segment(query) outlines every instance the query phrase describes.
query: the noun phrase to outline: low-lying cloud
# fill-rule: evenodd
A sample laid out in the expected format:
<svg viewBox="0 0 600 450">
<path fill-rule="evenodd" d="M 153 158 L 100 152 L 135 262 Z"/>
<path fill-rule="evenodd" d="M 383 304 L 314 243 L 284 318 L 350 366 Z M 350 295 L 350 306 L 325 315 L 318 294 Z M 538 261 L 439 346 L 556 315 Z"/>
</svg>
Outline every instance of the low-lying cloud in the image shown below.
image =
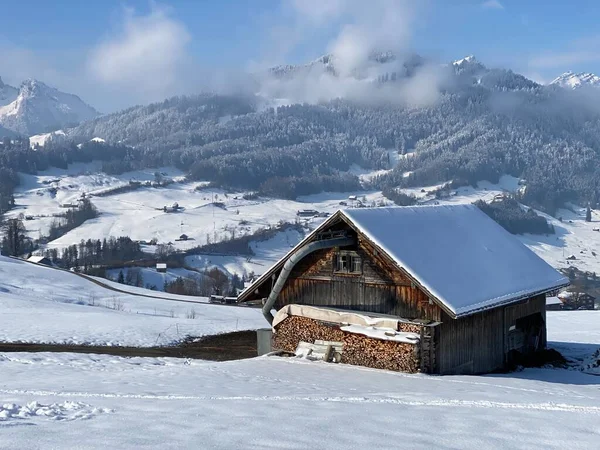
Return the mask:
<svg viewBox="0 0 600 450">
<path fill-rule="evenodd" d="M 179 84 L 181 72 L 185 65 L 187 56 L 186 47 L 191 38 L 190 34 L 184 24 L 170 17 L 166 10 L 155 7 L 148 15 L 137 15 L 131 10 L 126 10 L 120 28 L 115 35 L 108 37 L 94 48 L 89 55 L 87 66 L 89 73 L 98 81 L 113 88 L 133 90 L 145 98 L 155 99 L 169 94 Z"/>
<path fill-rule="evenodd" d="M 423 64 L 414 65 L 411 43 L 414 25 L 423 2 L 403 0 L 334 0 L 330 2 L 313 0 L 288 0 L 283 2 L 292 13 L 289 35 L 298 36 L 309 36 L 314 32 L 335 26 L 337 30 L 325 48 L 332 57 L 327 64 L 317 63 L 304 67 L 289 76 L 268 76 L 263 80 L 261 93 L 265 96 L 278 98 L 281 103 L 307 102 L 312 103 L 341 98 L 372 102 L 384 101 L 417 105 L 428 105 L 438 98 L 439 88 L 446 72 L 440 66 Z M 391 76 L 401 78 L 398 82 L 381 83 L 382 78 L 388 80 Z M 405 77 L 409 71 L 411 77 Z"/>
</svg>

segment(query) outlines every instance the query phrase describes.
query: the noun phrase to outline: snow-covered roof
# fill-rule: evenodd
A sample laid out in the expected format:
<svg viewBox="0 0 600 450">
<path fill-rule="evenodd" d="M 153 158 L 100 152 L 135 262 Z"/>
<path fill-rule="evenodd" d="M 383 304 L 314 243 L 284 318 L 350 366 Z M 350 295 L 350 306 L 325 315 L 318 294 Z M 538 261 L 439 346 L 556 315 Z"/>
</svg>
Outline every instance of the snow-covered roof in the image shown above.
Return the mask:
<svg viewBox="0 0 600 450">
<path fill-rule="evenodd" d="M 48 261 L 48 259 L 47 258 L 43 256 L 33 255 L 28 258 L 27 261 L 35 263 L 39 263 Z"/>
<path fill-rule="evenodd" d="M 457 317 L 520 300 L 533 295 L 557 289 L 568 284 L 568 280 L 475 206 L 471 205 L 441 205 L 435 206 L 352 209 L 341 211 L 361 232 L 383 250 L 396 264 L 404 269 L 425 289 Z"/>
<path fill-rule="evenodd" d="M 564 303 L 559 299 L 561 298 L 553 296 L 551 297 L 547 297 L 546 300 L 546 305 L 551 305 L 560 304 Z"/>
</svg>

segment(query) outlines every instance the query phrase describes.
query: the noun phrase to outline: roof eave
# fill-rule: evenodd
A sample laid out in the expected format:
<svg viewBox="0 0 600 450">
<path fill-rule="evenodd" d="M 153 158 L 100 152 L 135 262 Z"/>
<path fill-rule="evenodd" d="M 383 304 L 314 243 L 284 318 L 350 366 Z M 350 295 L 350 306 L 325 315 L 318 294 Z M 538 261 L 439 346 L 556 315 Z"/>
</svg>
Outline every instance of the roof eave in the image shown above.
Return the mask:
<svg viewBox="0 0 600 450">
<path fill-rule="evenodd" d="M 566 281 L 552 286 L 550 287 L 534 291 L 524 293 L 514 297 L 506 299 L 502 301 L 458 313 L 453 313 L 452 317 L 456 319 L 469 316 L 475 314 L 500 307 L 520 302 L 520 301 L 550 292 L 564 287 L 570 284 L 569 280 L 565 279 Z"/>
</svg>

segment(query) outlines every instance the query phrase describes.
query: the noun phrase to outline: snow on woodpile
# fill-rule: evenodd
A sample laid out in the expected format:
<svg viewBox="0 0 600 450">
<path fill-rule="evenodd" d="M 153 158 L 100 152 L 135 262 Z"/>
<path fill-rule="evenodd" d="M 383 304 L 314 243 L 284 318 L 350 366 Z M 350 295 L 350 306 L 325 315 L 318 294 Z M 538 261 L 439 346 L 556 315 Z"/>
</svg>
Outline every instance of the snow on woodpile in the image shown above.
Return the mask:
<svg viewBox="0 0 600 450">
<path fill-rule="evenodd" d="M 308 305 L 288 304 L 279 309 L 274 318 L 272 326 L 274 328 L 281 322 L 290 316 L 300 316 L 318 320 L 325 322 L 343 324 L 353 324 L 365 327 L 370 326 L 398 330 L 401 321 L 398 317 L 372 313 L 368 315 L 354 311 L 343 310 L 334 308 L 330 308 L 316 307 Z"/>
<path fill-rule="evenodd" d="M 344 210 L 343 214 L 400 266 L 407 270 L 425 288 L 457 316 L 462 316 L 568 285 L 568 280 L 550 266 L 499 225 L 473 205 L 443 205 L 439 206 L 426 206 Z"/>
<path fill-rule="evenodd" d="M 341 330 L 347 332 L 362 335 L 376 339 L 411 344 L 419 343 L 420 337 L 418 333 L 399 332 L 393 329 L 389 328 L 365 327 L 357 325 L 348 325 L 340 327 Z"/>
</svg>

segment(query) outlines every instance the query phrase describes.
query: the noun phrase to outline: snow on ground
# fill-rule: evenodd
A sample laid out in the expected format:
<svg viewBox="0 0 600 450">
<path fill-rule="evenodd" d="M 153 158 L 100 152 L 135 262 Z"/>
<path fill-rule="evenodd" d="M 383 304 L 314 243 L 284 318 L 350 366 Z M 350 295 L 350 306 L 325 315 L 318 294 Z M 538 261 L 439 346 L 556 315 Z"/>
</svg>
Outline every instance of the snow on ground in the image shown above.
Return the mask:
<svg viewBox="0 0 600 450">
<path fill-rule="evenodd" d="M 600 349 L 600 311 L 548 311 L 547 316 L 548 340 L 551 341 L 551 346 L 555 348 L 564 355 L 580 364 L 584 364 L 596 350 Z M 600 375 L 600 362 L 595 370 L 589 371 Z"/>
<path fill-rule="evenodd" d="M 574 370 L 556 369 L 529 369 L 508 374 L 481 376 L 432 376 L 402 373 L 278 357 L 265 357 L 220 363 L 160 358 L 124 358 L 102 355 L 37 353 L 0 353 L 0 439 L 16 448 L 117 448 L 121 449 L 160 448 L 262 449 L 297 448 L 394 448 L 400 443 L 407 448 L 465 449 L 546 448 L 595 449 L 600 439 L 600 378 Z M 550 330 L 551 340 L 555 333 L 581 332 L 583 341 L 600 344 L 595 329 L 597 321 L 592 312 L 549 313 L 550 325 L 567 326 L 562 330 Z M 560 318 L 564 314 L 574 314 L 583 318 L 577 324 Z"/>
<path fill-rule="evenodd" d="M 185 258 L 185 263 L 189 266 L 204 270 L 216 267 L 223 271 L 233 274 L 246 275 L 253 273 L 259 275 L 266 271 L 274 262 L 278 260 L 294 246 L 303 239 L 304 234 L 295 229 L 288 229 L 285 231 L 277 233 L 274 237 L 265 241 L 252 241 L 250 245 L 255 255 L 251 256 L 212 255 L 204 254 L 189 256 Z"/>
<path fill-rule="evenodd" d="M 296 222 L 298 210 L 311 209 L 331 214 L 340 208 L 356 206 L 359 201 L 369 206 L 391 204 L 379 191 L 364 191 L 340 193 L 323 193 L 299 198 L 295 201 L 265 198 L 254 200 L 243 200 L 243 192 L 227 193 L 222 190 L 206 188 L 197 192 L 196 187 L 206 184 L 200 182 L 190 183 L 180 182 L 161 188 L 142 188 L 127 193 L 91 198 L 101 215 L 50 243 L 49 247 L 62 248 L 88 238 L 101 239 L 108 236 L 128 236 L 133 239 L 149 241 L 155 239 L 160 243 L 172 242 L 177 249 L 185 249 L 254 232 L 260 229 L 276 225 L 280 221 Z M 22 175 L 22 183 L 16 194 L 17 207 L 8 213 L 8 217 L 15 217 L 21 213 L 31 218 L 25 222 L 29 235 L 34 238 L 47 233 L 53 214 L 64 213 L 60 205 L 75 203 L 82 193 L 92 194 L 128 184 L 130 180 L 152 181 L 157 170 L 174 179 L 182 179 L 182 173 L 172 168 L 132 172 L 117 176 L 110 176 L 100 172 L 100 163 L 70 165 L 69 170 L 53 169 L 36 176 Z M 600 272 L 600 252 L 600 230 L 600 212 L 593 211 L 593 223 L 585 222 L 585 212 L 581 207 L 573 206 L 557 213 L 563 220 L 545 216 L 556 229 L 556 235 L 525 235 L 517 237 L 540 256 L 556 268 L 575 266 L 583 271 Z M 519 190 L 519 179 L 504 175 L 498 183 L 480 182 L 476 188 L 468 186 L 455 189 L 450 197 L 437 200 L 432 193 L 439 185 L 402 189 L 405 193 L 415 195 L 420 203 L 431 204 L 471 203 L 480 199 L 490 202 L 498 195 Z M 248 261 L 243 257 L 200 257 L 190 263 L 199 268 L 218 266 L 239 274 L 254 272 L 258 274 L 287 251 L 289 245 L 281 242 L 269 255 L 256 257 Z M 353 170 L 365 180 L 377 175 L 381 171 L 366 171 L 354 166 Z M 176 213 L 165 213 L 161 208 L 177 203 L 184 209 Z M 319 224 L 323 218 L 303 220 L 311 229 Z M 176 241 L 182 233 L 192 238 L 187 241 Z M 212 202 L 223 202 L 225 208 L 215 207 Z M 571 255 L 577 258 L 573 261 L 566 260 Z M 356 196 L 358 200 L 349 200 L 350 196 Z M 289 243 L 294 244 L 298 241 L 291 239 Z"/>
<path fill-rule="evenodd" d="M 62 130 L 58 130 L 53 132 L 42 134 L 36 135 L 29 137 L 30 145 L 32 149 L 37 146 L 44 147 L 47 142 L 56 136 L 65 136 L 65 132 Z"/>
<path fill-rule="evenodd" d="M 149 241 L 155 239 L 160 243 L 172 242 L 177 249 L 187 249 L 204 244 L 255 232 L 259 229 L 276 225 L 280 221 L 296 222 L 298 210 L 309 209 L 332 213 L 341 207 L 340 201 L 350 205 L 356 203 L 347 198 L 352 195 L 367 199 L 369 203 L 384 200 L 380 192 L 325 193 L 301 198 L 296 201 L 273 199 L 243 200 L 243 193 L 227 193 L 220 189 L 195 190 L 204 183 L 175 183 L 163 188 L 143 187 L 134 191 L 101 197 L 93 195 L 111 188 L 128 185 L 130 180 L 152 181 L 157 170 L 174 179 L 181 179 L 181 173 L 173 169 L 163 168 L 154 170 L 131 172 L 116 176 L 107 175 L 100 172 L 100 164 L 74 164 L 67 170 L 53 169 L 35 176 L 22 174 L 22 182 L 15 195 L 17 206 L 6 215 L 13 217 L 23 214 L 31 218 L 25 222 L 29 236 L 35 238 L 47 233 L 54 214 L 64 213 L 65 208 L 60 206 L 76 204 L 83 193 L 92 195 L 92 201 L 100 213 L 100 217 L 88 221 L 81 226 L 49 244 L 49 247 L 61 248 L 78 243 L 83 239 L 101 239 L 108 236 L 128 236 L 133 239 Z M 182 210 L 175 213 L 165 213 L 163 207 L 178 203 Z M 322 219 L 306 220 L 309 226 L 319 223 Z M 187 234 L 191 240 L 177 241 L 181 234 Z M 224 208 L 214 206 L 213 202 L 224 203 Z"/>
<path fill-rule="evenodd" d="M 0 308 L 3 320 L 0 326 L 0 341 L 11 342 L 46 342 L 103 345 L 143 346 L 168 345 L 182 340 L 189 336 L 199 336 L 231 331 L 261 328 L 266 325 L 259 309 L 178 302 L 167 299 L 206 302 L 206 299 L 171 295 L 112 283 L 113 287 L 133 292 L 128 294 L 107 289 L 75 274 L 44 267 L 0 256 Z M 193 310 L 195 319 L 187 318 Z M 146 297 L 134 294 L 143 292 Z"/>
</svg>

